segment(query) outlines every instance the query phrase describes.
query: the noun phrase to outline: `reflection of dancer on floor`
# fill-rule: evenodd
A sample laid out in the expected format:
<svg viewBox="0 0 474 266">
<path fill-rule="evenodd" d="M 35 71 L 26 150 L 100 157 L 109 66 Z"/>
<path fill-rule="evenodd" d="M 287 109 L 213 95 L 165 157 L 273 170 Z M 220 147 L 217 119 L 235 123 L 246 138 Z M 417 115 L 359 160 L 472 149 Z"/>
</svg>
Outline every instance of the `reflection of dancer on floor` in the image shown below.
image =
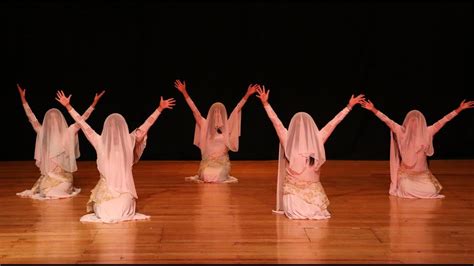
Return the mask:
<svg viewBox="0 0 474 266">
<path fill-rule="evenodd" d="M 17 85 L 26 114 L 36 133 L 36 140 L 34 157 L 36 161 L 36 166 L 40 169 L 41 175 L 32 188 L 16 194 L 23 197 L 29 197 L 35 199 L 56 199 L 72 197 L 79 193 L 81 189 L 73 187 L 73 172 L 77 171 L 76 159 L 80 156 L 78 138 L 77 133 L 80 128 L 79 124 L 75 123 L 69 126 L 61 112 L 55 108 L 49 109 L 44 116 L 42 124 L 39 122 L 26 101 L 26 90 Z M 82 118 L 85 120 L 90 116 L 95 106 L 105 91 L 98 95 L 96 94 L 93 102 L 83 115 Z"/>
<path fill-rule="evenodd" d="M 186 177 L 186 181 L 217 183 L 230 183 L 239 182 L 236 178 L 229 175 L 231 168 L 228 152 L 230 150 L 235 152 L 238 151 L 241 121 L 241 111 L 248 98 L 256 91 L 256 85 L 250 85 L 245 95 L 234 109 L 228 118 L 225 106 L 219 102 L 214 103 L 209 110 L 206 118 L 204 119 L 187 92 L 185 82 L 175 80 L 175 87 L 181 92 L 192 111 L 196 121 L 194 140 L 194 144 L 200 148 L 202 158 L 197 176 Z"/>
<path fill-rule="evenodd" d="M 78 122 L 87 138 L 94 147 L 97 154 L 97 167 L 100 173 L 100 180 L 93 190 L 87 205 L 87 211 L 95 213 L 84 215 L 80 221 L 93 222 L 105 222 L 110 223 L 131 220 L 148 219 L 148 216 L 135 212 L 137 195 L 132 174 L 132 168 L 134 163 L 138 162 L 145 148 L 147 139 L 147 133 L 149 129 L 154 123 L 163 110 L 167 108 L 171 109 L 175 104 L 173 99 L 164 100 L 161 96 L 160 105 L 142 125 L 130 133 L 126 122 L 123 116 L 117 113 L 113 113 L 106 118 L 101 135 L 97 134 L 77 113 L 70 104 L 70 100 L 71 96 L 66 97 L 62 91 L 57 92 L 57 99 L 69 112 L 76 122 Z"/>
<path fill-rule="evenodd" d="M 371 111 L 388 126 L 391 130 L 390 162 L 391 182 L 389 192 L 390 195 L 406 198 L 444 198 L 444 195 L 439 194 L 442 188 L 440 183 L 428 168 L 427 157 L 434 155 L 434 149 L 432 141 L 435 134 L 449 121 L 465 109 L 474 107 L 474 101 L 466 102 L 462 101 L 458 108 L 454 110 L 432 125 L 428 127 L 424 116 L 419 110 L 411 110 L 406 116 L 402 125 L 398 124 L 376 109 L 372 101 L 363 101 L 362 106 L 366 109 Z"/>
<path fill-rule="evenodd" d="M 347 106 L 341 111 L 325 126 L 320 131 L 311 116 L 304 112 L 299 112 L 294 115 L 290 122 L 289 128 L 286 129 L 273 110 L 268 101 L 270 91 L 259 87 L 257 90 L 258 95 L 276 131 L 280 141 L 277 192 L 277 203 L 275 212 L 280 213 L 284 213 L 289 219 L 326 219 L 330 218 L 330 214 L 327 209 L 329 202 L 323 187 L 320 181 L 320 168 L 326 160 L 325 153 L 324 144 L 335 128 L 345 117 L 350 111 L 354 105 L 362 102 L 364 96 L 360 95 L 356 97 L 352 95 Z"/>
</svg>

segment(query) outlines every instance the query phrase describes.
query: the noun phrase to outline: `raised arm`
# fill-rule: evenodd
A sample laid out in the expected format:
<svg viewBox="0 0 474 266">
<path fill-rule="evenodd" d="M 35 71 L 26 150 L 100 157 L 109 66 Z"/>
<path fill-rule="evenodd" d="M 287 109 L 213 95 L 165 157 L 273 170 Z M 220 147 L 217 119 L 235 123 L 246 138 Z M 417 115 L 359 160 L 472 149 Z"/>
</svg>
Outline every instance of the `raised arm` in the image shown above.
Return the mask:
<svg viewBox="0 0 474 266">
<path fill-rule="evenodd" d="M 441 119 L 432 125 L 428 127 L 429 132 L 430 131 L 432 135 L 435 135 L 447 122 L 451 120 L 456 116 L 462 111 L 466 109 L 473 108 L 474 108 L 474 101 L 469 101 L 467 102 L 466 103 L 464 99 L 459 106 L 459 107 L 452 111 Z"/>
<path fill-rule="evenodd" d="M 93 101 L 89 108 L 83 113 L 82 117 L 85 122 L 89 117 L 94 110 L 96 105 L 105 92 L 105 90 L 104 90 L 99 94 L 96 93 Z M 80 129 L 80 125 L 76 122 L 69 127 L 75 132 L 76 132 Z"/>
<path fill-rule="evenodd" d="M 183 95 L 188 105 L 192 111 L 196 121 L 200 126 L 201 124 L 204 119 L 192 100 L 187 92 L 186 87 L 186 85 L 184 81 L 182 83 L 180 80 L 176 80 L 174 84 L 175 88 L 177 88 Z"/>
<path fill-rule="evenodd" d="M 175 104 L 175 102 L 174 98 L 166 99 L 168 100 L 163 100 L 163 96 L 160 99 L 160 104 L 158 108 L 149 116 L 143 124 L 139 127 L 138 128 L 136 132 L 136 142 L 141 142 L 146 135 L 151 126 L 154 124 L 157 119 L 164 109 L 169 108 L 167 109 L 172 109 Z"/>
<path fill-rule="evenodd" d="M 26 99 L 26 89 L 22 89 L 19 84 L 17 84 L 17 88 L 19 92 L 21 98 L 22 104 L 29 121 L 33 127 L 33 128 L 37 134 L 41 128 L 41 124 L 40 123 L 37 119 L 33 112 L 29 106 Z"/>
<path fill-rule="evenodd" d="M 329 122 L 321 129 L 321 135 L 323 142 L 326 142 L 329 137 L 332 133 L 338 124 L 343 120 L 356 104 L 361 104 L 364 99 L 364 96 L 365 95 L 361 94 L 356 97 L 352 95 L 346 107 L 342 110 Z"/>
<path fill-rule="evenodd" d="M 371 111 L 381 120 L 396 134 L 398 134 L 402 132 L 403 127 L 389 118 L 384 114 L 380 111 L 376 109 L 373 103 L 369 100 L 364 100 L 361 104 L 362 107 L 370 111 Z"/>
<path fill-rule="evenodd" d="M 245 95 L 244 96 L 239 102 L 234 109 L 231 114 L 234 113 L 240 112 L 245 104 L 249 97 L 256 92 L 259 85 L 255 84 L 250 84 L 248 87 L 248 88 Z"/>
<path fill-rule="evenodd" d="M 258 86 L 256 90 L 257 92 L 257 96 L 261 101 L 265 110 L 275 129 L 279 138 L 280 142 L 284 147 L 286 146 L 287 134 L 287 130 L 284 126 L 281 121 L 273 110 L 268 101 L 270 90 L 266 91 L 264 86 L 262 87 Z"/>
<path fill-rule="evenodd" d="M 85 135 L 92 145 L 93 145 L 96 149 L 98 144 L 100 136 L 86 123 L 82 116 L 79 115 L 70 104 L 70 100 L 72 95 L 69 95 L 67 98 L 62 90 L 57 92 L 57 95 L 56 100 L 62 104 L 68 111 L 72 117 L 79 125 L 83 131 Z"/>
</svg>

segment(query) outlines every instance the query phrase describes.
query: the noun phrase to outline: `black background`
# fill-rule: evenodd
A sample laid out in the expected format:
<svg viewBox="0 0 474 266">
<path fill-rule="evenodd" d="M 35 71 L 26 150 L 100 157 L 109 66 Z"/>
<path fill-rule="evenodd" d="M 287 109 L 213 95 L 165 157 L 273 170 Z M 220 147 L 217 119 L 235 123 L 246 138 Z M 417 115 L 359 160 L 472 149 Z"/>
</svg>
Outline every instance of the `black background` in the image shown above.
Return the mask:
<svg viewBox="0 0 474 266">
<path fill-rule="evenodd" d="M 2 73 L 1 77 L 3 126 L 1 160 L 33 160 L 35 134 L 24 113 L 15 84 L 20 83 L 27 91 L 27 100 L 40 121 L 48 108 L 59 108 L 70 123 L 72 118 L 54 99 L 57 88 L 73 94 L 72 104 L 81 114 L 92 101 L 95 91 L 108 90 L 88 121 L 99 134 L 106 116 L 117 111 L 125 116 L 131 130 L 140 125 L 158 105 L 160 96 L 176 98 L 177 104 L 173 110 L 166 110 L 149 131 L 148 145 L 142 159 L 200 160 L 200 150 L 193 145 L 194 119 L 182 96 L 173 86 L 174 79 L 186 79 L 189 94 L 205 117 L 212 102 L 220 101 L 231 111 L 245 93 L 249 83 L 261 83 L 271 90 L 270 102 L 284 124 L 288 125 L 293 114 L 299 111 L 310 112 L 320 129 L 346 105 L 352 93 L 364 93 L 383 112 L 400 124 L 408 110 L 417 109 L 424 113 L 430 125 L 457 107 L 463 99 L 474 99 L 471 68 L 472 64 L 472 3 L 443 1 L 427 2 L 391 2 L 231 1 L 41 1 L 13 1 L 0 3 L 1 27 Z M 369 111 L 357 106 L 336 129 L 326 144 L 327 159 L 384 160 L 389 158 L 389 129 Z M 278 138 L 258 98 L 252 96 L 243 109 L 240 151 L 230 154 L 231 159 L 241 160 L 276 159 L 278 154 Z M 474 109 L 464 111 L 435 136 L 435 159 L 474 159 Z M 96 160 L 95 151 L 80 132 L 82 160 Z"/>
</svg>

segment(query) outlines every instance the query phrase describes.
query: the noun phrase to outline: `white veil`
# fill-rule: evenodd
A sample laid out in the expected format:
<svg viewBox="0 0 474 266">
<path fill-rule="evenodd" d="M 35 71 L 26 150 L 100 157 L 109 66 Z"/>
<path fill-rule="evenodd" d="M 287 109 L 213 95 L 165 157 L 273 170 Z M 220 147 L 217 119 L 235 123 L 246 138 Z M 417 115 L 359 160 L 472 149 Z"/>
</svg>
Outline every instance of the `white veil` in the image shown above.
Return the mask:
<svg viewBox="0 0 474 266">
<path fill-rule="evenodd" d="M 103 129 L 97 149 L 97 161 L 98 169 L 105 178 L 109 187 L 120 193 L 129 193 L 136 198 L 138 199 L 133 179 L 132 168 L 136 158 L 135 145 L 135 134 L 130 134 L 129 131 L 128 126 L 123 116 L 117 113 L 115 113 L 108 116 L 104 123 Z M 142 148 L 140 152 L 144 152 Z"/>
<path fill-rule="evenodd" d="M 432 156 L 434 152 L 431 133 L 429 135 L 427 124 L 425 118 L 421 112 L 417 110 L 413 110 L 406 114 L 403 124 L 402 134 L 396 135 L 391 131 L 390 160 L 391 181 L 390 190 L 390 194 L 393 194 L 396 190 L 398 186 L 398 171 L 400 163 L 400 160 L 406 165 L 410 167 L 416 164 L 417 160 L 417 153 L 421 151 L 425 153 L 428 156 Z"/>
<path fill-rule="evenodd" d="M 217 133 L 217 127 L 221 128 L 224 138 L 226 146 L 232 151 L 238 151 L 239 145 L 239 141 L 241 125 L 241 112 L 232 113 L 229 119 L 228 118 L 226 109 L 224 105 L 219 102 L 215 102 L 210 108 L 208 112 L 206 120 L 201 122 L 201 127 L 197 122 L 195 127 L 194 144 L 200 148 L 203 153 L 206 149 L 206 146 L 208 141 L 214 138 Z"/>
<path fill-rule="evenodd" d="M 322 164 L 326 161 L 324 144 L 319 133 L 319 130 L 311 116 L 304 112 L 298 112 L 292 118 L 288 129 L 287 136 L 286 147 L 283 147 L 280 143 L 279 153 L 278 170 L 277 193 L 276 208 L 275 212 L 283 212 L 283 185 L 288 171 L 295 175 L 303 173 L 307 167 L 311 167 L 318 171 Z M 311 156 L 314 160 L 314 164 L 310 166 L 309 161 Z"/>
<path fill-rule="evenodd" d="M 67 172 L 74 172 L 77 170 L 76 159 L 80 156 L 78 138 L 77 134 L 73 134 L 68 130 L 68 126 L 64 117 L 58 109 L 52 108 L 47 111 L 43 119 L 42 125 L 36 137 L 35 150 L 34 157 L 36 161 L 36 165 L 40 168 L 41 173 L 45 175 L 52 171 L 56 164 L 58 165 Z"/>
</svg>

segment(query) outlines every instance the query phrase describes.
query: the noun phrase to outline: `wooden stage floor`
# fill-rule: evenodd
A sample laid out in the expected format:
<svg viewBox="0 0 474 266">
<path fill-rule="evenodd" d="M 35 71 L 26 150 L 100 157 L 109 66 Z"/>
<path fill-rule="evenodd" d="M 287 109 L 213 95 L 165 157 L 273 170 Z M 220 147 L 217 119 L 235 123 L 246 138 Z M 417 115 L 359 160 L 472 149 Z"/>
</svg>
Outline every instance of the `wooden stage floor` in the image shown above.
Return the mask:
<svg viewBox="0 0 474 266">
<path fill-rule="evenodd" d="M 38 201 L 19 197 L 14 194 L 31 187 L 39 175 L 33 161 L 13 162 L 0 162 L 0 264 L 11 263 L 362 263 L 474 263 L 474 160 L 451 161 L 431 161 L 431 169 L 444 187 L 445 199 L 425 200 L 399 199 L 388 195 L 389 179 L 389 165 L 387 161 L 327 161 L 322 170 L 322 183 L 329 198 L 332 217 L 328 220 L 291 220 L 270 211 L 274 208 L 277 161 L 232 161 L 232 175 L 240 179 L 238 184 L 197 184 L 184 182 L 184 177 L 196 173 L 199 161 L 141 161 L 133 168 L 138 196 L 137 211 L 152 216 L 151 220 L 126 222 L 115 224 L 92 224 L 79 222 L 79 218 L 85 214 L 85 206 L 89 196 L 98 179 L 95 161 L 78 161 L 79 170 L 75 175 L 75 185 L 83 190 L 77 197 L 63 200 Z"/>
</svg>

